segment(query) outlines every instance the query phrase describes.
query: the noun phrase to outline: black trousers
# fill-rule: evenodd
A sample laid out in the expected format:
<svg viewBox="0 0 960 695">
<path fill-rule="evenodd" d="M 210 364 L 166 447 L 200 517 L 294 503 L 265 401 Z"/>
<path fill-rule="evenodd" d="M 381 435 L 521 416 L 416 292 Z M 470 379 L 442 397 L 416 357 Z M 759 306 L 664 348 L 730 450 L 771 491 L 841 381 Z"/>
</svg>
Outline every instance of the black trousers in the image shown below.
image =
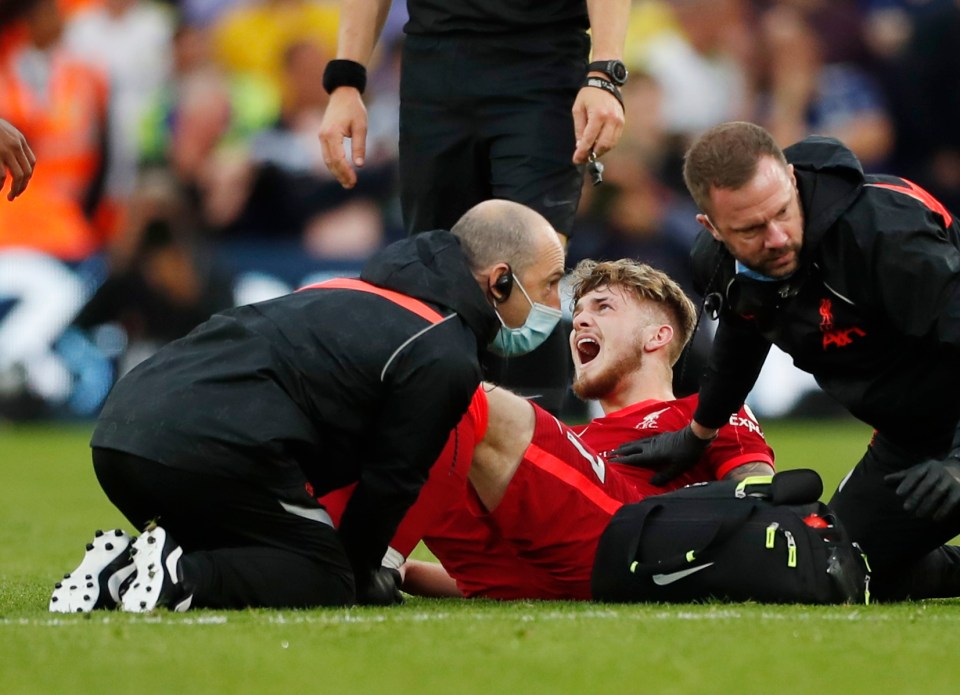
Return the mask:
<svg viewBox="0 0 960 695">
<path fill-rule="evenodd" d="M 400 95 L 400 193 L 404 223 L 409 234 L 440 228 L 449 229 L 470 206 L 497 197 L 521 203 L 539 211 L 558 232 L 571 236 L 583 182 L 583 168 L 572 164 L 575 140 L 572 106 L 585 77 L 591 40 L 584 31 L 550 29 L 506 35 L 407 36 L 404 43 Z M 528 396 L 536 396 L 536 403 L 558 416 L 567 398 L 572 365 L 567 350 L 568 327 L 556 329 L 544 346 L 523 357 L 506 359 L 490 358 L 488 378 Z"/>
<path fill-rule="evenodd" d="M 903 509 L 903 500 L 896 495 L 894 487 L 883 481 L 885 475 L 908 468 L 922 461 L 878 434 L 874 438 L 863 457 L 839 486 L 829 504 L 834 509 L 854 540 L 858 542 L 866 553 L 873 572 L 871 588 L 876 598 L 891 600 L 960 596 L 960 547 L 943 545 L 960 533 L 960 512 L 942 522 L 935 522 L 917 517 Z"/>
<path fill-rule="evenodd" d="M 558 232 L 570 235 L 580 195 L 584 171 L 572 163 L 575 141 L 572 106 L 585 77 L 590 41 L 583 31 L 560 32 L 553 30 L 509 35 L 408 36 L 405 40 L 402 61 L 399 151 L 402 213 L 407 233 L 450 228 L 466 210 L 485 199 L 500 198 L 526 204 L 544 215 Z"/>
<path fill-rule="evenodd" d="M 303 488 L 277 492 L 228 478 L 211 476 L 178 469 L 123 452 L 101 448 L 93 448 L 94 470 L 105 494 L 138 531 L 156 520 L 185 551 L 180 564 L 185 588 L 193 593 L 193 606 L 215 608 L 274 607 L 304 607 L 355 603 L 354 579 L 347 558 L 334 527 L 319 520 L 326 512 Z"/>
</svg>

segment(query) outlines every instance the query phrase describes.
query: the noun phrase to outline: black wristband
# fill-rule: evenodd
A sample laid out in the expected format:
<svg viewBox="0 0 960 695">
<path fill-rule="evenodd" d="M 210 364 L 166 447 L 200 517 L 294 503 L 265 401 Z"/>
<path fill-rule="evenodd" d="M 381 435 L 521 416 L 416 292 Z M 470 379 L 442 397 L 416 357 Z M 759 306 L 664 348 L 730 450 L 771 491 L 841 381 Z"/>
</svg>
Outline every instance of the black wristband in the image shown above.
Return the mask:
<svg viewBox="0 0 960 695">
<path fill-rule="evenodd" d="M 323 86 L 326 92 L 330 94 L 339 87 L 344 86 L 355 87 L 362 95 L 365 89 L 367 80 L 367 72 L 365 66 L 355 61 L 340 59 L 336 59 L 328 62 L 324 71 L 323 80 Z"/>
<path fill-rule="evenodd" d="M 621 106 L 625 110 L 624 102 L 620 90 L 612 81 L 597 77 L 587 77 L 582 87 L 592 87 L 601 89 L 610 93 L 618 100 Z"/>
</svg>

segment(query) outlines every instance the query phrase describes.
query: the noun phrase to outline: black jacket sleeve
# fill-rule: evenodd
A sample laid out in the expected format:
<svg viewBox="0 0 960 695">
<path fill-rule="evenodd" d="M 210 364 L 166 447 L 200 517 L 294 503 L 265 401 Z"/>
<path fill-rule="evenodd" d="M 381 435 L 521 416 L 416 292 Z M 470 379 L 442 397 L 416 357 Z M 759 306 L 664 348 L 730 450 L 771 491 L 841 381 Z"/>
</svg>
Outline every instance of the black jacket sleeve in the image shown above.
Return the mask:
<svg viewBox="0 0 960 695">
<path fill-rule="evenodd" d="M 480 370 L 475 358 L 476 346 L 472 338 L 451 333 L 468 330 L 454 318 L 448 325 L 438 326 L 403 349 L 390 364 L 383 377 L 385 392 L 376 425 L 368 443 L 367 454 L 361 464 L 360 480 L 343 514 L 339 531 L 348 556 L 356 572 L 368 572 L 380 566 L 382 557 L 404 514 L 415 501 L 432 465 L 441 452 L 450 432 L 466 411 L 473 393 L 480 381 Z"/>
<path fill-rule="evenodd" d="M 693 419 L 705 427 L 718 428 L 727 422 L 730 416 L 740 408 L 756 381 L 770 348 L 770 343 L 760 335 L 758 331 L 746 321 L 727 312 L 721 315 L 709 362 L 701 383 L 698 406 Z"/>
<path fill-rule="evenodd" d="M 695 421 L 706 427 L 719 428 L 742 406 L 757 378 L 771 346 L 748 321 L 740 317 L 730 306 L 729 288 L 734 275 L 734 259 L 706 230 L 701 230 L 691 252 L 691 258 L 697 292 L 705 296 L 713 293 L 723 297 L 723 307 L 708 366 L 701 380 L 698 407 L 694 415 Z"/>
<path fill-rule="evenodd" d="M 870 256 L 875 260 L 872 266 L 872 284 L 881 302 L 881 308 L 886 318 L 903 334 L 918 337 L 934 333 L 940 342 L 960 348 L 960 249 L 958 245 L 960 227 L 954 219 L 952 226 L 945 228 L 936 222 L 941 218 L 923 210 L 914 229 L 878 235 Z"/>
</svg>

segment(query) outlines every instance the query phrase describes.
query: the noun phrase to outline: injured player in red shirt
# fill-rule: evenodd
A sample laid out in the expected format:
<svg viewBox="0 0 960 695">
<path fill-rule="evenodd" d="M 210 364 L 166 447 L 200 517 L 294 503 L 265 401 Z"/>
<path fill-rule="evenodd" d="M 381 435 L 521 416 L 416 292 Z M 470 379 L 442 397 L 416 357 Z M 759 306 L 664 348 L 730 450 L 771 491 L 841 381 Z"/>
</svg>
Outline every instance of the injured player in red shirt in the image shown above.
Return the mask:
<svg viewBox="0 0 960 695">
<path fill-rule="evenodd" d="M 619 444 L 645 436 L 687 426 L 696 407 L 696 395 L 676 400 L 672 390 L 673 366 L 693 330 L 695 308 L 679 287 L 663 273 L 631 260 L 599 263 L 584 261 L 576 267 L 575 304 L 571 347 L 576 374 L 573 390 L 582 398 L 598 400 L 605 414 L 582 426 L 571 428 L 523 398 L 497 387 L 480 387 L 466 416 L 453 431 L 418 500 L 399 528 L 384 563 L 402 568 L 404 590 L 415 594 L 517 599 L 590 599 L 590 575 L 599 538 L 614 513 L 623 505 L 696 482 L 772 474 L 774 457 L 755 419 L 746 407 L 729 420 L 692 470 L 663 488 L 649 482 L 655 471 L 616 463 L 608 458 Z M 405 559 L 421 539 L 440 561 L 440 565 Z M 335 519 L 345 496 L 322 498 Z"/>
</svg>

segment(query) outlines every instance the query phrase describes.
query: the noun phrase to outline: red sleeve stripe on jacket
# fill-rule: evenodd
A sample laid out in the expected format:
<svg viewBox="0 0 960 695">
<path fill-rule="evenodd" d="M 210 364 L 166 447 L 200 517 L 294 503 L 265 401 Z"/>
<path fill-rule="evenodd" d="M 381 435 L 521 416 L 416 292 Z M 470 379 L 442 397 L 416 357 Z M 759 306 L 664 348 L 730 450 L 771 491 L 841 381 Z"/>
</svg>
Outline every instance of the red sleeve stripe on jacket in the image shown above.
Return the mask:
<svg viewBox="0 0 960 695">
<path fill-rule="evenodd" d="M 943 219 L 946 226 L 950 226 L 953 220 L 952 216 L 948 210 L 935 198 L 928 192 L 916 184 L 906 179 L 901 179 L 906 184 L 903 186 L 885 183 L 870 183 L 865 185 L 885 189 L 902 193 L 911 197 L 921 202 L 929 209 L 940 215 Z"/>
<path fill-rule="evenodd" d="M 365 292 L 381 296 L 434 324 L 440 322 L 445 317 L 419 300 L 397 292 L 376 286 L 361 280 L 352 278 L 335 278 L 327 281 L 306 286 L 297 291 L 313 289 L 346 289 Z"/>
</svg>

